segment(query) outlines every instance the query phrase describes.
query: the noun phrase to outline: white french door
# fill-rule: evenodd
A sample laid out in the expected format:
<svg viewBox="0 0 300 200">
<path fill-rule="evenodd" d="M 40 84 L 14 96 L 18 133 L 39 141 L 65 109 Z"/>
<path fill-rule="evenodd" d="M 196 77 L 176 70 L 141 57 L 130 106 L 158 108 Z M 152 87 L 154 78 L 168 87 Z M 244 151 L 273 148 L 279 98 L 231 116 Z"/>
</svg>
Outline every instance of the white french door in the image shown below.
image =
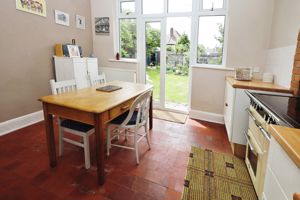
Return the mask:
<svg viewBox="0 0 300 200">
<path fill-rule="evenodd" d="M 166 63 L 166 51 L 165 47 L 166 39 L 165 35 L 166 31 L 166 23 L 164 19 L 160 18 L 147 18 L 142 21 L 142 42 L 143 46 L 142 53 L 143 53 L 142 58 L 142 70 L 141 68 L 142 79 L 145 83 L 154 85 L 153 96 L 154 103 L 154 107 L 159 108 L 165 108 L 165 85 Z"/>
</svg>

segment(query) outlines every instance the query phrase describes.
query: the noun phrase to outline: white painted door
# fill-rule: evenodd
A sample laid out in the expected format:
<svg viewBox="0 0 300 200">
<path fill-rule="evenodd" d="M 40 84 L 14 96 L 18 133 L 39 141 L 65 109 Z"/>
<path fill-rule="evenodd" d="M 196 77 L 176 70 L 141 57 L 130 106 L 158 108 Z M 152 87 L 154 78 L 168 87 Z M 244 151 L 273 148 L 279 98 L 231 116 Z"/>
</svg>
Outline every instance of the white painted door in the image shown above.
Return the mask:
<svg viewBox="0 0 300 200">
<path fill-rule="evenodd" d="M 165 102 L 165 84 L 166 62 L 166 51 L 163 44 L 165 44 L 165 20 L 158 18 L 153 18 L 149 19 L 145 19 L 142 24 L 143 30 L 143 62 L 141 72 L 144 76 L 143 79 L 146 83 L 155 85 L 154 86 L 153 94 L 154 104 L 155 107 L 164 108 Z"/>
</svg>

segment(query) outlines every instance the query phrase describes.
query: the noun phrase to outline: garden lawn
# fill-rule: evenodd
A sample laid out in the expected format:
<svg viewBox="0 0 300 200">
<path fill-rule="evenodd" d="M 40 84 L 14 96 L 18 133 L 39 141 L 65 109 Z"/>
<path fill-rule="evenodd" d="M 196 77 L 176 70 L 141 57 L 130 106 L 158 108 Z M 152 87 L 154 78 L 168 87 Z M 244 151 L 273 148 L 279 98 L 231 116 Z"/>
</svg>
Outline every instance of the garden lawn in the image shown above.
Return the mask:
<svg viewBox="0 0 300 200">
<path fill-rule="evenodd" d="M 188 103 L 188 80 L 189 82 L 188 76 L 176 75 L 172 72 L 167 72 L 166 77 L 166 101 L 169 102 L 182 104 L 187 105 Z M 154 99 L 157 100 L 159 99 L 159 95 L 160 89 L 159 85 L 160 85 L 160 68 L 152 69 L 147 68 L 146 70 L 148 78 L 148 83 L 153 84 L 154 86 Z"/>
</svg>

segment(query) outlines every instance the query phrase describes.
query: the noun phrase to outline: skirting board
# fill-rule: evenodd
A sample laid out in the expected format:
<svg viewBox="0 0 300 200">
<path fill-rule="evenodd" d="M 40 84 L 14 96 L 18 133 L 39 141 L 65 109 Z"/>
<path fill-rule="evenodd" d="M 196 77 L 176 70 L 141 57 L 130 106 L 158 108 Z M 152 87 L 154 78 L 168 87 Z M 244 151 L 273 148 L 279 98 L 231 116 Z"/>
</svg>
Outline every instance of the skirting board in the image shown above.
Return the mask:
<svg viewBox="0 0 300 200">
<path fill-rule="evenodd" d="M 22 128 L 30 125 L 41 121 L 44 120 L 43 111 L 41 110 L 36 112 L 16 118 L 0 123 L 0 136 L 2 136 L 11 132 Z"/>
<path fill-rule="evenodd" d="M 219 114 L 206 112 L 202 111 L 194 110 L 190 110 L 189 115 L 190 118 L 195 119 L 211 122 L 220 124 L 224 124 L 224 116 Z"/>
</svg>

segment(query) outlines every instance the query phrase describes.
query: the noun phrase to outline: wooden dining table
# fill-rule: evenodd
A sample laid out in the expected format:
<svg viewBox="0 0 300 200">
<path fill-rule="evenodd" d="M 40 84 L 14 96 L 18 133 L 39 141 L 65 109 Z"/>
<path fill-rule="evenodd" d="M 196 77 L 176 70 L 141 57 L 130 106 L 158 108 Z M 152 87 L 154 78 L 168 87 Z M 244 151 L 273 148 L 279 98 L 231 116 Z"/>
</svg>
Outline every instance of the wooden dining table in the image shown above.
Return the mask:
<svg viewBox="0 0 300 200">
<path fill-rule="evenodd" d="M 48 151 L 50 167 L 54 168 L 57 164 L 54 130 L 53 125 L 53 115 L 66 119 L 70 119 L 92 125 L 95 127 L 95 141 L 96 153 L 97 175 L 98 183 L 102 186 L 105 182 L 104 160 L 105 156 L 104 148 L 105 140 L 105 127 L 108 122 L 127 111 L 136 97 L 145 92 L 152 89 L 153 85 L 140 84 L 118 81 L 114 81 L 108 83 L 61 94 L 44 96 L 39 99 L 43 103 L 43 108 L 46 132 Z M 98 91 L 97 88 L 106 85 L 113 85 L 123 87 L 120 89 L 115 91 L 109 92 Z M 152 96 L 151 99 L 149 117 L 149 127 L 151 130 L 153 125 L 152 120 Z"/>
</svg>

